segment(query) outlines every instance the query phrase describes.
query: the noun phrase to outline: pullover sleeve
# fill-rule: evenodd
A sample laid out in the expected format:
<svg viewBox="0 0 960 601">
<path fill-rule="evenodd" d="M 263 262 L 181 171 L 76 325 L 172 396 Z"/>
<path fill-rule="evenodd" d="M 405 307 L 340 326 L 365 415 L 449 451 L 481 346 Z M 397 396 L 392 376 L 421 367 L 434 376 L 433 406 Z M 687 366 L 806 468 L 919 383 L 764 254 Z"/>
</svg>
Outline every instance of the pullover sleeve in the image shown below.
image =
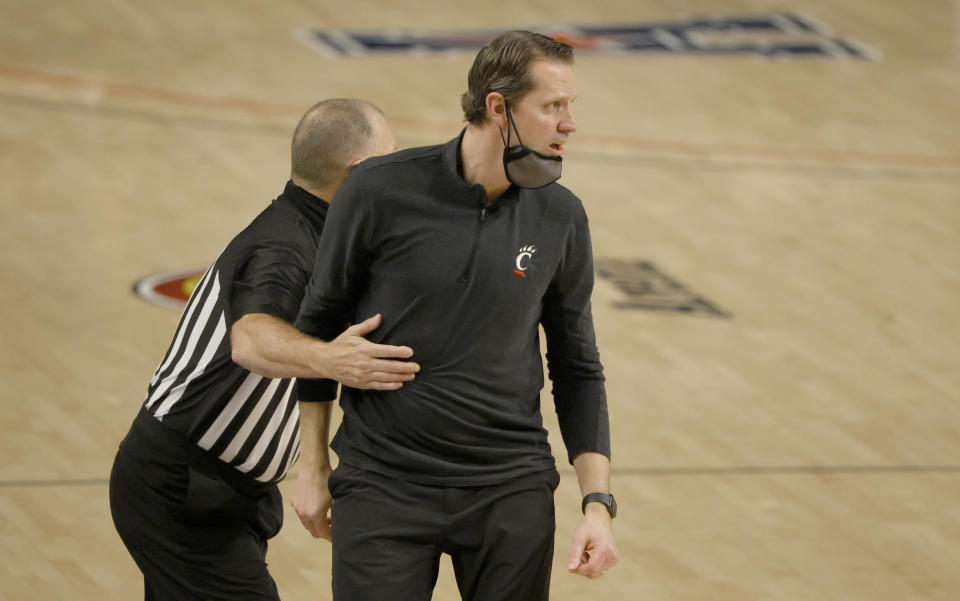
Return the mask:
<svg viewBox="0 0 960 601">
<path fill-rule="evenodd" d="M 547 365 L 562 436 L 571 464 L 575 457 L 584 452 L 596 452 L 610 457 L 609 422 L 602 366 L 596 344 L 590 301 L 594 283 L 592 249 L 586 216 L 580 204 L 572 229 L 568 235 L 560 266 L 545 295 L 541 320 L 547 339 Z"/>
<path fill-rule="evenodd" d="M 331 204 L 324 229 L 320 238 L 312 273 L 294 325 L 306 334 L 328 341 L 340 334 L 349 324 L 354 322 L 357 298 L 366 285 L 371 257 L 370 248 L 370 232 L 372 225 L 366 207 L 364 191 L 359 184 L 363 178 L 354 175 L 345 179 Z"/>
<path fill-rule="evenodd" d="M 305 402 L 330 402 L 336 399 L 338 388 L 338 381 L 327 379 L 310 379 L 298 378 L 296 384 L 296 397 L 298 401 Z"/>
</svg>

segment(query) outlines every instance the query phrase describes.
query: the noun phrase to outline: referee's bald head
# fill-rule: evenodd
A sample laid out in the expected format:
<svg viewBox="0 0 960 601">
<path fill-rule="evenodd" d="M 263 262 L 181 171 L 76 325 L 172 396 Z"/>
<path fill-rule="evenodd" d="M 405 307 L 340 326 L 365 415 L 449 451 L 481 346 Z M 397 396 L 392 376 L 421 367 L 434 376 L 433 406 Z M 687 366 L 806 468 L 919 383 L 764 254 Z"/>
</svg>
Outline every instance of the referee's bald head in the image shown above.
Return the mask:
<svg viewBox="0 0 960 601">
<path fill-rule="evenodd" d="M 320 101 L 305 112 L 295 130 L 291 146 L 291 179 L 299 186 L 314 190 L 322 190 L 338 184 L 354 164 L 370 156 L 395 151 L 395 142 L 381 110 L 369 101 L 350 98 L 334 98 Z"/>
</svg>

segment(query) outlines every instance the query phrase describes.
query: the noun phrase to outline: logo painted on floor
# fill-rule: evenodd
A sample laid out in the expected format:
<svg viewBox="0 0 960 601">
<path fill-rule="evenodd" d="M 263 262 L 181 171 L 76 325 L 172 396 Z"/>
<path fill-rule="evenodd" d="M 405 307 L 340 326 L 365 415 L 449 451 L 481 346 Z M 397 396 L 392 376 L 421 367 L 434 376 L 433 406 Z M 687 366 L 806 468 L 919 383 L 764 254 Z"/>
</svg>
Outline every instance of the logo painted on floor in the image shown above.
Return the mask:
<svg viewBox="0 0 960 601">
<path fill-rule="evenodd" d="M 133 285 L 133 292 L 138 296 L 156 305 L 178 310 L 182 310 L 197 284 L 204 274 L 204 270 L 193 269 L 187 270 L 170 271 L 158 273 L 142 278 Z"/>
<path fill-rule="evenodd" d="M 849 37 L 839 37 L 826 25 L 807 15 L 783 12 L 756 15 L 697 18 L 628 24 L 535 26 L 528 29 L 570 44 L 580 53 L 616 55 L 644 53 L 693 55 L 754 56 L 772 58 L 881 59 L 879 51 Z M 296 32 L 297 37 L 331 58 L 356 57 L 389 53 L 433 54 L 466 51 L 475 52 L 505 30 L 475 30 L 419 31 L 400 29 L 356 30 L 303 29 Z"/>
<path fill-rule="evenodd" d="M 605 259 L 597 259 L 595 264 L 597 273 L 600 278 L 611 282 L 624 294 L 625 299 L 614 304 L 615 308 L 628 309 L 639 309 L 680 312 L 690 314 L 698 313 L 723 318 L 731 318 L 730 314 L 661 271 L 652 262 L 640 260 Z"/>
</svg>

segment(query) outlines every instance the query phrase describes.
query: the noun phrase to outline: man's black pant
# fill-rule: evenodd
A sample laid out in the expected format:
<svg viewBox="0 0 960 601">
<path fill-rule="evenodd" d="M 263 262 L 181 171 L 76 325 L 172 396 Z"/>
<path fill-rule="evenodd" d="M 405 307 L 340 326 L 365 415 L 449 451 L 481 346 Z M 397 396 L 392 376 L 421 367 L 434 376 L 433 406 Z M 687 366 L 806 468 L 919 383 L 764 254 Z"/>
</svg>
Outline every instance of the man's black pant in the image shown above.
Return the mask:
<svg viewBox="0 0 960 601">
<path fill-rule="evenodd" d="M 280 530 L 283 515 L 281 497 L 276 485 L 259 484 L 200 449 L 147 414 L 141 411 L 117 453 L 110 479 L 110 502 L 114 523 L 121 538 L 143 574 L 146 600 L 279 600 L 277 588 L 267 569 L 265 558 L 268 540 Z"/>
<path fill-rule="evenodd" d="M 549 597 L 549 583 L 553 557 L 555 522 L 553 494 L 560 478 L 554 469 L 503 484 L 481 487 L 440 487 L 423 485 L 392 479 L 341 463 L 328 481 L 333 500 L 332 518 L 334 601 L 430 601 L 436 581 L 441 553 L 450 554 L 463 601 L 546 601 Z"/>
</svg>

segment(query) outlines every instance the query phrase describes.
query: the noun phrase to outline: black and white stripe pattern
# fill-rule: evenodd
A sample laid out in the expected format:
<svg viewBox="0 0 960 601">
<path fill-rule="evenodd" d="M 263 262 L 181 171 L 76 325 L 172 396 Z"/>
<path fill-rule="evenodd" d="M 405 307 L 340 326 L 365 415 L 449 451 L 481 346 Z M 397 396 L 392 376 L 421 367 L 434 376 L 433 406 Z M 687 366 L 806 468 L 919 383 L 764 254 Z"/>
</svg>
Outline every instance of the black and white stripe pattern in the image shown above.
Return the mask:
<svg viewBox="0 0 960 601">
<path fill-rule="evenodd" d="M 280 480 L 297 458 L 299 451 L 299 415 L 295 395 L 295 379 L 270 379 L 248 371 L 232 362 L 229 332 L 229 280 L 223 283 L 219 257 L 197 285 L 182 315 L 172 343 L 151 380 L 144 406 L 155 417 L 236 468 L 263 482 Z"/>
</svg>

